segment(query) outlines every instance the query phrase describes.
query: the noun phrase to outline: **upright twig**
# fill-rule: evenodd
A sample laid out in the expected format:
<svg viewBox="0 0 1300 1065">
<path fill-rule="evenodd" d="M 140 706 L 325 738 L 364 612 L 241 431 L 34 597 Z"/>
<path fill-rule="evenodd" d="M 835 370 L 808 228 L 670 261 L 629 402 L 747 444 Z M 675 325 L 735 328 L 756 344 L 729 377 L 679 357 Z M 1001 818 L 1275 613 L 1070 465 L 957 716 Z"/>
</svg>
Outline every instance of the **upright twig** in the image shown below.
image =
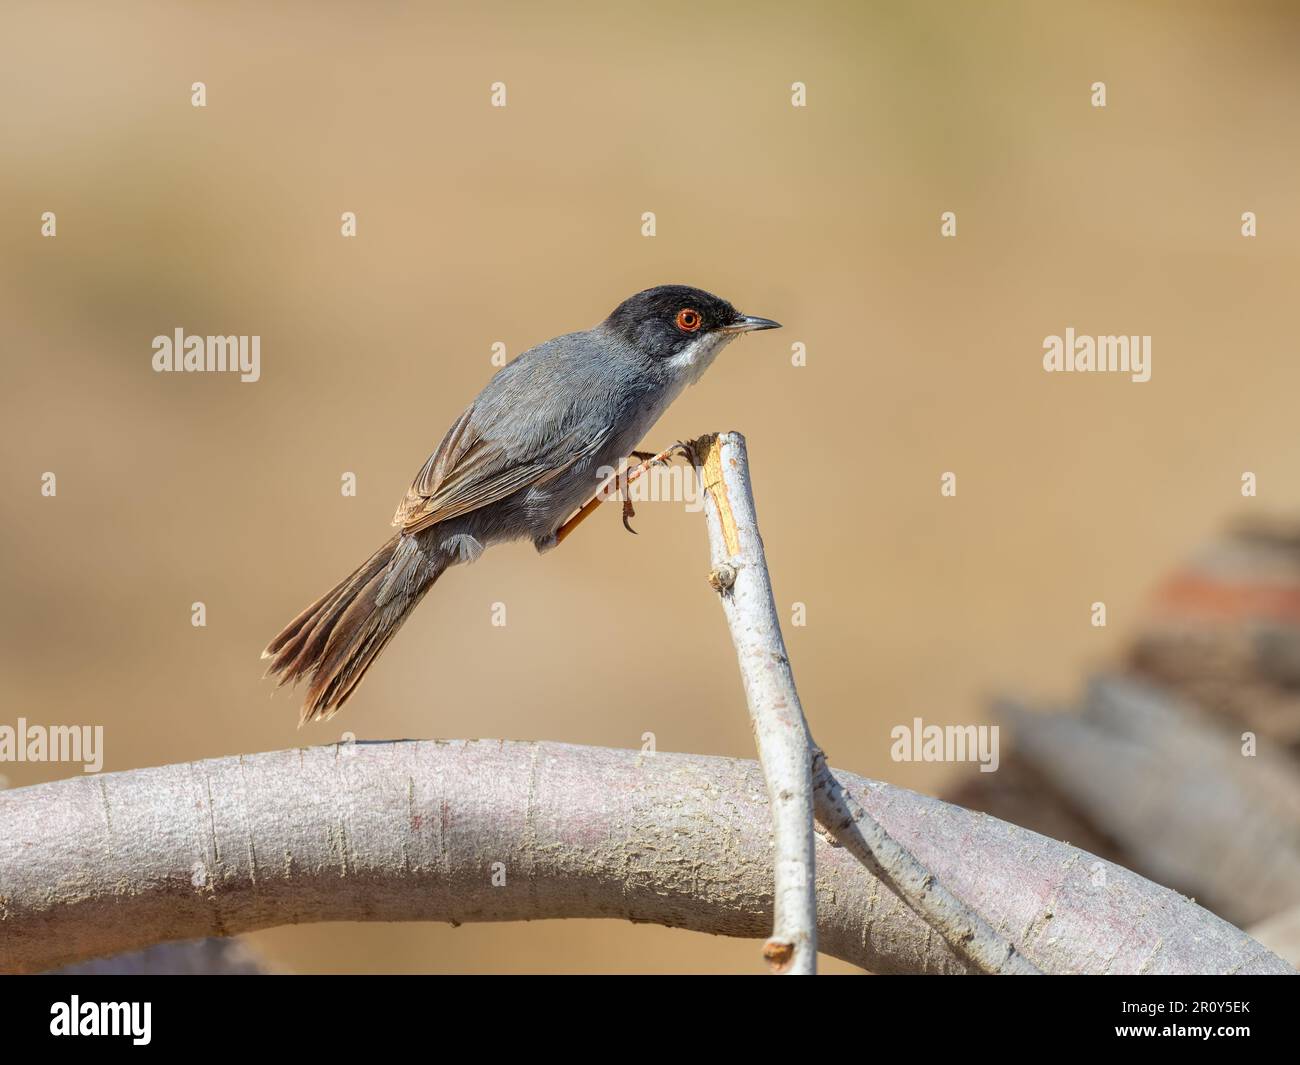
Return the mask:
<svg viewBox="0 0 1300 1065">
<path fill-rule="evenodd" d="M 781 971 L 814 972 L 816 927 L 813 816 L 850 853 L 889 884 L 956 951 L 981 972 L 1027 974 L 1039 972 L 1009 942 L 951 892 L 905 848 L 891 838 L 882 826 L 838 783 L 814 745 L 801 706 L 780 629 L 752 495 L 745 442 L 738 432 L 705 436 L 689 445 L 702 480 L 713 565 L 708 579 L 721 598 L 737 652 L 752 721 L 771 802 L 776 852 L 775 880 L 777 892 L 774 933 L 764 950 Z"/>
<path fill-rule="evenodd" d="M 759 756 L 768 791 L 773 826 L 775 899 L 773 933 L 764 946 L 764 955 L 775 972 L 808 975 L 816 972 L 817 927 L 811 749 L 812 743 L 793 678 L 776 611 L 750 485 L 744 439 L 737 432 L 703 437 L 689 445 L 703 484 L 712 557 L 709 581 L 720 597 L 735 646 Z"/>
</svg>

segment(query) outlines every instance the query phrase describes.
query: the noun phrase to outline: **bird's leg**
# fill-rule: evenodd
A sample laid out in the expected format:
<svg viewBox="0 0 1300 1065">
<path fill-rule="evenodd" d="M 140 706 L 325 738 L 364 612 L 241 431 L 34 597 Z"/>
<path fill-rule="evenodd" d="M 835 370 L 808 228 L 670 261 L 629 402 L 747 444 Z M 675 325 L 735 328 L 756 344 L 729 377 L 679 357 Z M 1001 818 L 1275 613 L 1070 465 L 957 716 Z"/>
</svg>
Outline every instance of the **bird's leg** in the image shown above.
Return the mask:
<svg viewBox="0 0 1300 1065">
<path fill-rule="evenodd" d="M 629 472 L 629 479 L 634 479 L 644 473 L 646 469 L 655 465 L 666 465 L 673 456 L 679 453 L 689 461 L 695 456 L 692 442 L 677 441 L 659 453 L 654 453 L 639 451 L 632 451 L 632 457 L 639 459 L 639 465 Z"/>
<path fill-rule="evenodd" d="M 631 456 L 639 460 L 637 465 L 626 472 L 625 483 L 629 483 L 643 475 L 651 468 L 658 465 L 667 465 L 673 456 L 678 453 L 689 460 L 693 458 L 693 449 L 690 443 L 679 441 L 658 453 L 638 451 L 631 452 Z"/>
<path fill-rule="evenodd" d="M 554 546 L 559 546 L 576 527 L 592 513 L 603 500 L 603 488 L 559 527 L 554 536 Z"/>
<path fill-rule="evenodd" d="M 616 474 L 601 485 L 596 494 L 556 530 L 552 546 L 557 546 L 564 541 L 581 522 L 585 520 L 600 504 L 606 500 L 610 486 L 619 482 L 620 477 Z M 626 519 L 626 502 L 625 504 L 625 521 Z"/>
<path fill-rule="evenodd" d="M 690 443 L 678 441 L 660 453 L 633 451 L 630 456 L 638 460 L 638 464 L 603 484 L 601 489 L 556 531 L 554 543 L 557 547 L 577 526 L 589 516 L 606 497 L 606 490 L 611 483 L 617 483 L 623 495 L 623 525 L 630 532 L 636 533 L 629 525 L 629 519 L 635 515 L 628 486 L 655 465 L 666 465 L 673 455 L 680 453 L 689 460 L 694 455 Z"/>
</svg>

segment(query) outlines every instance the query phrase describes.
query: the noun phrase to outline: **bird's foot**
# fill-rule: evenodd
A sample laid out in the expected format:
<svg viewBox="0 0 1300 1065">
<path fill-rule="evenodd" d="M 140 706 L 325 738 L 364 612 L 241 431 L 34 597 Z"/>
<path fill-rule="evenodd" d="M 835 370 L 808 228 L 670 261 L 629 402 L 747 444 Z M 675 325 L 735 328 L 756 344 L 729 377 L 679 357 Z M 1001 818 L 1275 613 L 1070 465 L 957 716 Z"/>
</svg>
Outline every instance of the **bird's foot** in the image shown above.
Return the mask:
<svg viewBox="0 0 1300 1065">
<path fill-rule="evenodd" d="M 667 466 L 675 454 L 680 453 L 689 461 L 694 460 L 694 450 L 689 443 L 678 441 L 669 447 L 658 453 L 639 451 L 633 451 L 630 456 L 638 460 L 638 465 L 630 468 L 617 479 L 623 498 L 623 525 L 631 533 L 636 533 L 629 522 L 635 514 L 628 486 L 655 466 Z"/>
<path fill-rule="evenodd" d="M 692 443 L 679 440 L 662 451 L 657 453 L 638 451 L 632 451 L 631 456 L 639 460 L 638 466 L 633 468 L 629 473 L 629 480 L 634 480 L 650 468 L 659 465 L 667 465 L 675 455 L 679 454 L 689 461 L 693 461 L 695 452 Z"/>
<path fill-rule="evenodd" d="M 611 489 L 622 492 L 622 518 L 624 527 L 630 532 L 636 534 L 629 521 L 635 514 L 628 486 L 654 466 L 667 465 L 675 454 L 680 454 L 693 463 L 695 459 L 695 449 L 690 442 L 678 441 L 666 449 L 657 453 L 633 451 L 630 456 L 638 460 L 638 464 L 608 481 L 602 489 L 577 512 L 559 527 L 554 535 L 537 542 L 537 550 L 544 551 L 559 544 L 606 499 L 612 494 Z"/>
</svg>

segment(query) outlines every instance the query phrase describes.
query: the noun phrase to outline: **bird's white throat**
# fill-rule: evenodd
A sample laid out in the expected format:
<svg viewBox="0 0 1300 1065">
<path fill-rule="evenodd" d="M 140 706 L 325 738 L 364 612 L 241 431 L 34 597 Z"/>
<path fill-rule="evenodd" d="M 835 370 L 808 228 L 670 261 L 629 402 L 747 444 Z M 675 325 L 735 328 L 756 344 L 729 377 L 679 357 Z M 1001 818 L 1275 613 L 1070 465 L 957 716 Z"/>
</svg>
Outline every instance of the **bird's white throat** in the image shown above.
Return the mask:
<svg viewBox="0 0 1300 1065">
<path fill-rule="evenodd" d="M 693 341 L 668 361 L 675 373 L 680 374 L 684 384 L 693 384 L 698 381 L 724 347 L 735 338 L 736 333 L 715 332 L 703 335 Z"/>
</svg>

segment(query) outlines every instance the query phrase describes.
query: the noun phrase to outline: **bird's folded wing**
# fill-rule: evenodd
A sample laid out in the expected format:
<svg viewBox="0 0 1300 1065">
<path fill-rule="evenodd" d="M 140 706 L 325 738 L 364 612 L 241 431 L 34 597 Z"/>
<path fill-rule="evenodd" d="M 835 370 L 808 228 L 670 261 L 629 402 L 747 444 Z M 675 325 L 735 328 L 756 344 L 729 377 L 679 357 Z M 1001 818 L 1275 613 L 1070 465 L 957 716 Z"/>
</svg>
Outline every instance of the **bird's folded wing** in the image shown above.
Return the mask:
<svg viewBox="0 0 1300 1065">
<path fill-rule="evenodd" d="M 476 432 L 472 405 L 456 422 L 426 462 L 396 512 L 392 524 L 401 527 L 404 533 L 414 533 L 497 501 L 521 489 L 546 482 L 591 453 L 608 437 L 611 427 L 605 425 L 595 435 L 581 437 L 572 431 L 558 433 L 554 441 L 527 461 L 513 460 L 497 442 Z"/>
</svg>

